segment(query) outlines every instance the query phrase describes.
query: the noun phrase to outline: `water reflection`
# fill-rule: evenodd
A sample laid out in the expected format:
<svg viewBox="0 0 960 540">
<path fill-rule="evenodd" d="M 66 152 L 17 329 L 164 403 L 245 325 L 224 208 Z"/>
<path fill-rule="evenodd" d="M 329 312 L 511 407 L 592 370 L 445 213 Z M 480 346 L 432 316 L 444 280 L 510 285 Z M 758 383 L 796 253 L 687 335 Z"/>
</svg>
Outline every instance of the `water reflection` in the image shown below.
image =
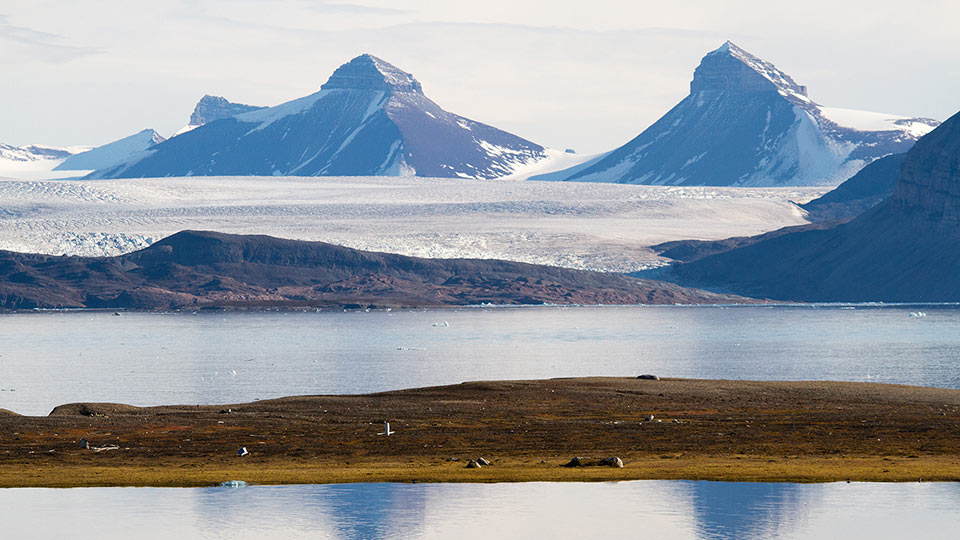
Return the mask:
<svg viewBox="0 0 960 540">
<path fill-rule="evenodd" d="M 4 538 L 83 538 L 112 539 L 227 538 L 232 540 L 309 538 L 338 540 L 477 539 L 518 539 L 649 538 L 713 540 L 863 538 L 878 540 L 899 538 L 954 539 L 960 519 L 960 487 L 956 484 L 741 484 L 698 482 L 644 481 L 584 484 L 370 484 L 191 489 L 112 488 L 0 490 Z"/>
<path fill-rule="evenodd" d="M 794 484 L 701 482 L 689 482 L 689 486 L 694 518 L 699 538 L 720 540 L 731 539 L 766 538 L 779 531 L 784 524 L 791 524 L 791 528 L 802 528 L 808 508 L 818 506 L 820 494 L 816 486 L 805 486 Z"/>
</svg>

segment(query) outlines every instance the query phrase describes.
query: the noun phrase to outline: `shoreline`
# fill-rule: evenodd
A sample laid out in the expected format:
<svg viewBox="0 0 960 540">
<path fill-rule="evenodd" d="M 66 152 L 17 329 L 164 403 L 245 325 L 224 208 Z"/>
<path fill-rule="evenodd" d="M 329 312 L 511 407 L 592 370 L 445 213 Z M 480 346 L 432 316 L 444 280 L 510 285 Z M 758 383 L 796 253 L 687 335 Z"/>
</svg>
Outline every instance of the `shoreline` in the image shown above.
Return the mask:
<svg viewBox="0 0 960 540">
<path fill-rule="evenodd" d="M 472 304 L 456 305 L 446 304 L 410 306 L 376 305 L 372 307 L 314 306 L 279 304 L 275 306 L 199 306 L 195 309 L 102 308 L 58 308 L 0 309 L 0 315 L 59 313 L 181 314 L 216 313 L 282 313 L 395 312 L 442 311 L 499 309 L 584 308 L 626 309 L 633 308 L 669 308 L 678 309 L 701 308 L 806 308 L 811 309 L 828 308 L 846 308 L 879 309 L 921 307 L 934 308 L 951 308 L 960 307 L 960 302 L 800 302 L 757 299 L 758 302 L 729 303 L 627 304 L 562 304 L 554 303 L 532 304 Z"/>
<path fill-rule="evenodd" d="M 359 395 L 300 396 L 233 405 L 140 407 L 95 403 L 62 405 L 45 417 L 0 413 L 0 487 L 169 486 L 210 486 L 234 479 L 259 484 L 369 482 L 463 482 L 604 481 L 653 479 L 782 482 L 885 481 L 960 481 L 960 390 L 869 383 L 610 378 L 606 377 L 470 383 Z M 615 456 L 621 458 L 625 467 L 562 467 L 574 457 L 594 460 Z M 465 468 L 467 461 L 484 457 L 493 463 L 478 469 Z M 392 436 L 380 436 L 384 420 L 391 421 Z M 249 456 L 237 457 L 240 448 L 248 448 Z"/>
</svg>

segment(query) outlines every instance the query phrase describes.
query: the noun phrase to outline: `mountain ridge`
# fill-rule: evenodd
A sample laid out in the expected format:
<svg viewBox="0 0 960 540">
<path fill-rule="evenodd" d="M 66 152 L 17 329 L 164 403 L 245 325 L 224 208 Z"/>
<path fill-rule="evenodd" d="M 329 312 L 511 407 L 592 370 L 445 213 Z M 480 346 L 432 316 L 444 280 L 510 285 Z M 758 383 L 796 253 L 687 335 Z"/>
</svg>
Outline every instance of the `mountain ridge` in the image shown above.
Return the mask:
<svg viewBox="0 0 960 540">
<path fill-rule="evenodd" d="M 59 171 L 81 170 L 85 171 L 94 170 L 116 166 L 130 159 L 140 155 L 166 140 L 166 139 L 154 130 L 148 128 L 137 133 L 69 157 L 52 170 Z"/>
<path fill-rule="evenodd" d="M 667 283 L 636 279 L 625 276 L 498 260 L 430 259 L 363 251 L 325 243 L 281 239 L 262 235 L 235 235 L 205 231 L 183 231 L 130 254 L 102 258 L 39 255 L 0 251 L 0 309 L 71 308 L 194 309 L 204 307 L 260 308 L 265 307 L 417 307 L 498 304 L 620 304 L 727 303 L 750 300 L 689 289 Z"/>
</svg>

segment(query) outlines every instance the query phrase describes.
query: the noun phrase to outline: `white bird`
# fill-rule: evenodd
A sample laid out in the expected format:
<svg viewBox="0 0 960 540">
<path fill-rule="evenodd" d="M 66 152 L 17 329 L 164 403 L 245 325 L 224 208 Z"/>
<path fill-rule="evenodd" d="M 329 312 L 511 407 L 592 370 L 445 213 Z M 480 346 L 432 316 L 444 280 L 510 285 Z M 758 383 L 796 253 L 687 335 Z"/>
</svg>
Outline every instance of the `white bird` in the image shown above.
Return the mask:
<svg viewBox="0 0 960 540">
<path fill-rule="evenodd" d="M 396 431 L 391 431 L 389 422 L 384 421 L 384 432 L 380 433 L 377 434 L 380 435 L 384 435 L 388 436 L 393 434 Z"/>
</svg>

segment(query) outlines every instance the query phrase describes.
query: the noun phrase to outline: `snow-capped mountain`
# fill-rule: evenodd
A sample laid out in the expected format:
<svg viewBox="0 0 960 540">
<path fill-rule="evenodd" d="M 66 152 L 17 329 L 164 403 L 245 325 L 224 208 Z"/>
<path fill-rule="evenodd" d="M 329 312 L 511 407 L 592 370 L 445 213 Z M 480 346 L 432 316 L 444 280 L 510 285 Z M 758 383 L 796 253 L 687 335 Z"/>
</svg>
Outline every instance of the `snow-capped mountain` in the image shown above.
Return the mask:
<svg viewBox="0 0 960 540">
<path fill-rule="evenodd" d="M 216 120 L 161 143 L 140 159 L 94 173 L 93 177 L 135 177 L 213 175 L 290 175 L 303 176 L 412 175 L 430 177 L 494 178 L 503 176 L 548 157 L 543 147 L 496 128 L 447 112 L 424 95 L 421 85 L 413 76 L 374 56 L 364 54 L 339 67 L 317 93 L 279 105 Z"/>
<path fill-rule="evenodd" d="M 37 145 L 30 145 L 21 147 L 17 147 L 0 143 L 0 160 L 10 162 L 30 162 L 54 160 L 61 160 L 73 155 L 72 149 L 64 148 L 60 148 Z"/>
<path fill-rule="evenodd" d="M 187 132 L 213 121 L 238 115 L 247 112 L 263 109 L 263 107 L 230 102 L 224 98 L 219 96 L 204 95 L 196 105 L 187 125 L 174 134 L 174 136 Z"/>
<path fill-rule="evenodd" d="M 585 165 L 532 179 L 674 185 L 759 186 L 835 184 L 851 176 L 868 163 L 883 156 L 907 151 L 917 139 L 937 126 L 938 121 L 820 106 L 808 97 L 807 89 L 772 64 L 754 56 L 729 41 L 704 57 L 694 73 L 689 95 L 659 120 L 625 145 Z"/>
<path fill-rule="evenodd" d="M 146 129 L 135 134 L 69 157 L 54 169 L 59 171 L 72 170 L 83 170 L 87 171 L 103 169 L 113 167 L 142 155 L 146 151 L 167 140 L 152 129 Z"/>
<path fill-rule="evenodd" d="M 53 147 L 41 145 L 31 145 L 19 147 L 0 143 L 0 176 L 21 177 L 28 176 L 45 175 L 72 155 L 89 150 L 89 147 Z"/>
</svg>

